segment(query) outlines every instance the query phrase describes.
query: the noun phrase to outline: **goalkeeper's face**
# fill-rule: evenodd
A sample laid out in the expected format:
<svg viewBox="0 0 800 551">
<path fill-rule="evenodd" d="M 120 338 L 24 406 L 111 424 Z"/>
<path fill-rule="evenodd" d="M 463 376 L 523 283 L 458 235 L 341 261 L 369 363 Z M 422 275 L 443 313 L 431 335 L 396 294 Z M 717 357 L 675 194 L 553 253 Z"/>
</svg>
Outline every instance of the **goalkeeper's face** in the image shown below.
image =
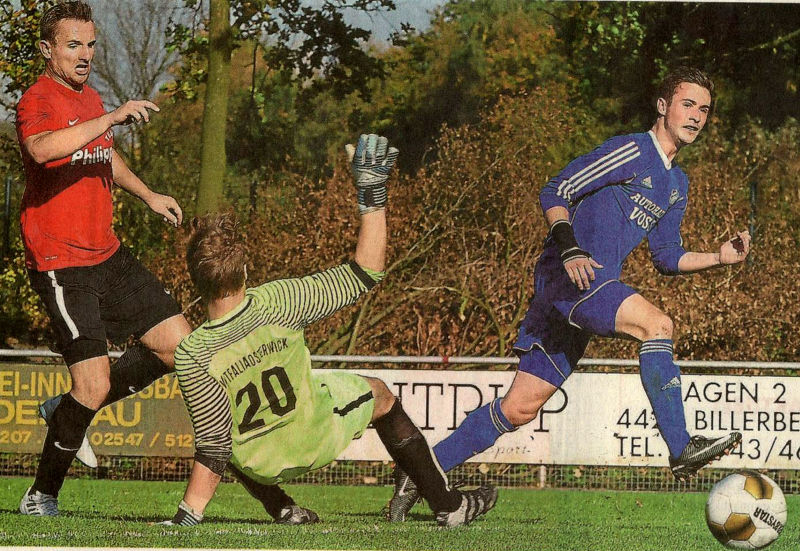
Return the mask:
<svg viewBox="0 0 800 551">
<path fill-rule="evenodd" d="M 677 147 L 693 143 L 705 125 L 711 109 L 711 95 L 708 89 L 693 83 L 683 82 L 676 89 L 668 105 L 662 98 L 659 102 L 659 112 L 665 117 L 664 125 Z"/>
</svg>

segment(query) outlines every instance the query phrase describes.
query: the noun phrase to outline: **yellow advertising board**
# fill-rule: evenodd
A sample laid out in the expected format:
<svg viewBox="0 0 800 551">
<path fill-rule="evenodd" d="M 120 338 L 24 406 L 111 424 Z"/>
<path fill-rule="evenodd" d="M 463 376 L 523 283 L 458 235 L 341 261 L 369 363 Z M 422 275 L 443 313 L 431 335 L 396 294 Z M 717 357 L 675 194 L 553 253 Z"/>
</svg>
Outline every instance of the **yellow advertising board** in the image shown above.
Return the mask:
<svg viewBox="0 0 800 551">
<path fill-rule="evenodd" d="M 154 456 L 192 456 L 194 452 L 193 431 L 175 377 L 169 374 L 138 394 L 104 408 L 96 416 L 88 432 L 90 442 L 98 455 Z M 45 422 L 38 416 L 38 405 L 49 397 L 66 392 L 71 387 L 67 368 L 56 365 L 0 363 L 0 452 L 40 453 L 46 433 Z"/>
</svg>

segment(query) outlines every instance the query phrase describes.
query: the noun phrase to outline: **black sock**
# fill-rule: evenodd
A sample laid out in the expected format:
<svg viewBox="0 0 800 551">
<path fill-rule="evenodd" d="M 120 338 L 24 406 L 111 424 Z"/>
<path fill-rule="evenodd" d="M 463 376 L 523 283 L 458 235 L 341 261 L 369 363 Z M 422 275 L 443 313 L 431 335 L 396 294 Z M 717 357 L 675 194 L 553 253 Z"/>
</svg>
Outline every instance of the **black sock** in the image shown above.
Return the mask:
<svg viewBox="0 0 800 551">
<path fill-rule="evenodd" d="M 418 488 L 420 495 L 426 499 L 434 512 L 455 510 L 461 505 L 461 496 L 459 492 L 449 488 L 446 477 L 439 466 L 435 461 L 433 453 L 422 434 L 403 410 L 398 399 L 388 413 L 373 422 L 379 436 L 390 455 L 401 469 L 405 471 Z"/>
<path fill-rule="evenodd" d="M 128 348 L 110 369 L 110 390 L 102 407 L 110 404 L 139 392 L 164 375 L 170 372 L 169 367 L 160 360 L 155 354 L 142 344 L 140 343 Z"/>
<path fill-rule="evenodd" d="M 72 462 L 96 411 L 89 408 L 77 402 L 71 394 L 67 393 L 63 397 L 52 415 L 32 489 L 54 496 L 57 496 Z"/>
<path fill-rule="evenodd" d="M 281 510 L 287 506 L 295 505 L 294 500 L 277 485 L 262 484 L 250 478 L 231 464 L 228 467 L 234 475 L 253 497 L 261 502 L 268 514 L 277 520 L 280 516 Z"/>
</svg>

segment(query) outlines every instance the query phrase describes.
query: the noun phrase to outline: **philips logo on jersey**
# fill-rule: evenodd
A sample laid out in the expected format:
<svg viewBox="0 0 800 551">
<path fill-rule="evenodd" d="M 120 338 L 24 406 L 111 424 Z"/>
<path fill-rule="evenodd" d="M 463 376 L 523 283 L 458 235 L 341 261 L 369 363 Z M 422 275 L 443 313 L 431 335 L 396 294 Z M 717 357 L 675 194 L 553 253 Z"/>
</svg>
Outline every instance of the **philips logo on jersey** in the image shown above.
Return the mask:
<svg viewBox="0 0 800 551">
<path fill-rule="evenodd" d="M 663 208 L 659 207 L 655 202 L 640 193 L 635 193 L 629 197 L 636 205 L 630 215 L 629 219 L 636 222 L 640 227 L 646 231 L 650 231 L 658 221 L 666 212 Z"/>
<path fill-rule="evenodd" d="M 70 160 L 71 165 L 81 164 L 84 165 L 99 163 L 111 163 L 112 159 L 112 147 L 105 148 L 99 145 L 90 150 L 88 148 L 76 151 L 72 156 Z"/>
</svg>

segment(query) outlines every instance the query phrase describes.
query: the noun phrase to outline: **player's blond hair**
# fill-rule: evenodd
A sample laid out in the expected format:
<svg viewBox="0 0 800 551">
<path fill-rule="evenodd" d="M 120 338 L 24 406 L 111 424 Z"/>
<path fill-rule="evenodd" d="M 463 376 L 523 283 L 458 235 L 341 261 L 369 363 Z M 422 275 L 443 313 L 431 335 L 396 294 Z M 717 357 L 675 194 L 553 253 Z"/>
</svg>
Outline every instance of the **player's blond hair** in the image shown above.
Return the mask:
<svg viewBox="0 0 800 551">
<path fill-rule="evenodd" d="M 190 224 L 191 233 L 187 247 L 186 260 L 191 279 L 200 294 L 206 301 L 225 297 L 239 291 L 244 285 L 246 278 L 246 250 L 240 236 L 240 226 L 233 212 L 219 213 L 194 218 Z"/>
<path fill-rule="evenodd" d="M 87 22 L 93 22 L 92 11 L 91 7 L 83 1 L 69 1 L 56 4 L 47 10 L 43 15 L 40 21 L 40 39 L 49 42 L 53 43 L 55 39 L 57 28 L 60 21 L 70 19 Z"/>
</svg>

